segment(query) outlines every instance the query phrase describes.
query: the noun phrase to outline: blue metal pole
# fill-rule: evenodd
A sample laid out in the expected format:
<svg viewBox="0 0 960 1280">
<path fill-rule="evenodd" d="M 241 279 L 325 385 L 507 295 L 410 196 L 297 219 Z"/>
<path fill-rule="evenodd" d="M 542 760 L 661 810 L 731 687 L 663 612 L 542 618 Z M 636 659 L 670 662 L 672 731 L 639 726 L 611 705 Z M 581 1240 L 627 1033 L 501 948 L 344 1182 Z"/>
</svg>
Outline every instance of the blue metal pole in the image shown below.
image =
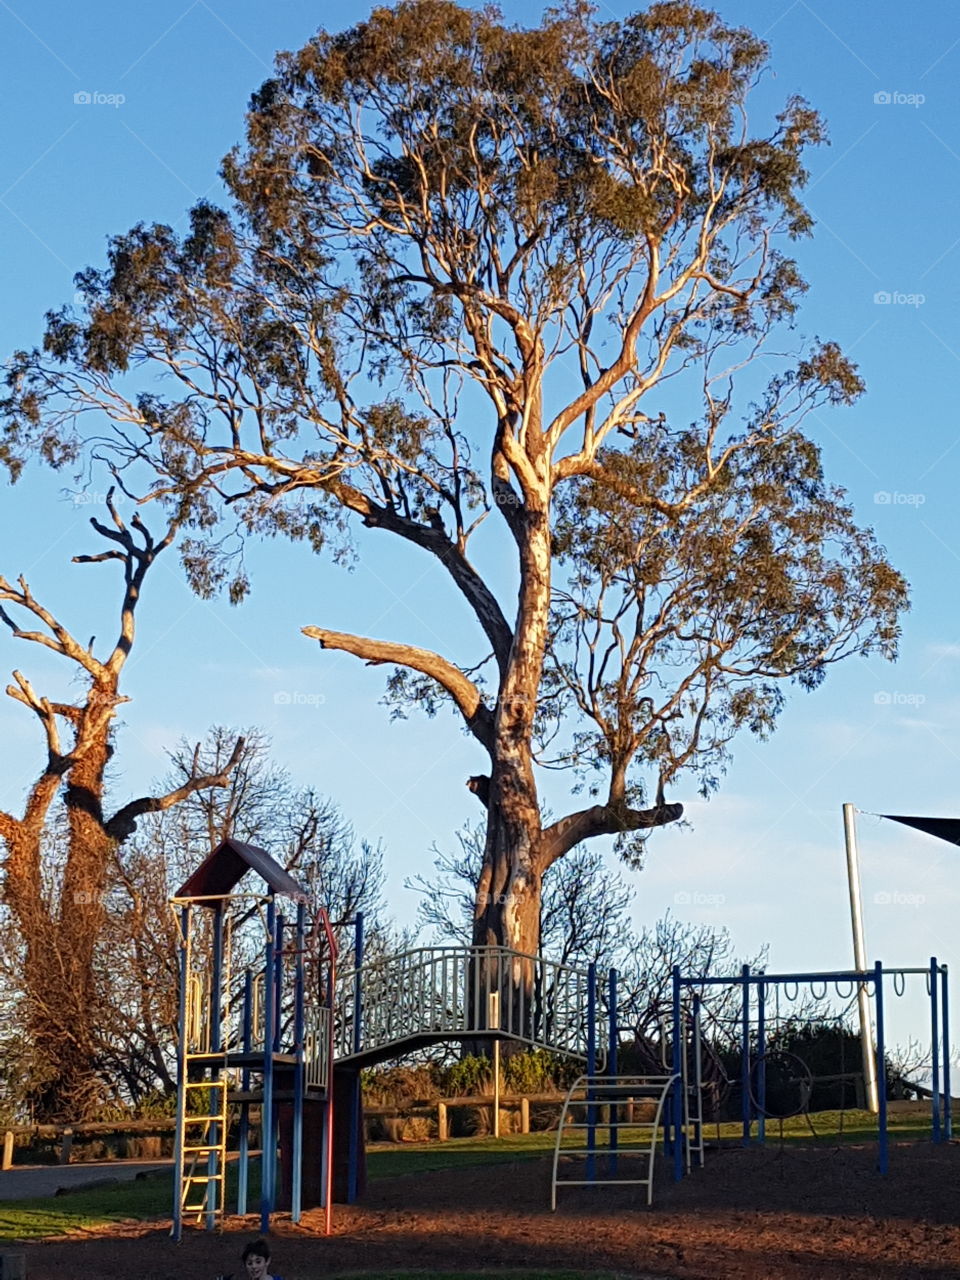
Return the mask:
<svg viewBox="0 0 960 1280">
<path fill-rule="evenodd" d="M 361 970 L 364 958 L 364 916 L 362 912 L 358 912 L 355 919 L 355 947 L 354 1004 L 354 1028 L 353 1045 L 354 1053 L 359 1053 L 362 1045 L 362 985 Z"/>
<path fill-rule="evenodd" d="M 597 993 L 596 982 L 596 963 L 591 963 L 588 968 L 587 985 L 587 1076 L 587 1145 L 586 1176 L 588 1181 L 595 1181 L 595 1158 L 593 1153 L 596 1146 L 596 1109 L 593 1103 L 594 1092 L 593 1079 L 597 1071 L 596 1014 Z"/>
<path fill-rule="evenodd" d="M 618 1042 L 617 989 L 617 969 L 611 968 L 609 972 L 608 1005 L 609 1024 L 608 1037 L 608 1058 L 607 1075 L 614 1079 L 617 1075 Z M 613 1176 L 617 1170 L 617 1158 L 619 1109 L 615 1102 L 611 1101 L 609 1111 L 610 1126 L 609 1130 L 610 1172 Z"/>
<path fill-rule="evenodd" d="M 949 1015 L 948 967 L 944 965 L 940 968 L 943 1052 L 942 1056 L 943 1068 L 944 1126 L 944 1138 L 949 1141 L 952 1137 L 951 1075 Z"/>
<path fill-rule="evenodd" d="M 741 1040 L 742 1128 L 742 1145 L 746 1146 L 750 1145 L 752 1112 L 750 1100 L 751 1067 L 749 1038 L 750 1030 L 750 966 L 745 964 L 741 970 L 742 993 Z"/>
<path fill-rule="evenodd" d="M 931 1052 L 932 1058 L 931 1081 L 931 1106 L 932 1140 L 938 1144 L 941 1140 L 940 1058 L 939 997 L 938 968 L 936 957 L 931 957 L 929 974 L 931 1020 Z"/>
<path fill-rule="evenodd" d="M 178 1016 L 177 1089 L 177 1125 L 175 1137 L 175 1170 L 172 1237 L 178 1243 L 182 1236 L 182 1204 L 181 1200 L 184 1164 L 183 1150 L 186 1109 L 186 1076 L 185 1057 L 187 1050 L 187 992 L 188 982 L 187 959 L 187 943 L 190 927 L 190 906 L 183 906 L 180 913 L 180 982 Z"/>
<path fill-rule="evenodd" d="M 305 940 L 305 905 L 301 900 L 297 907 L 296 925 L 295 996 L 294 1050 L 296 1056 L 294 1082 L 294 1100 L 292 1152 L 291 1214 L 293 1223 L 299 1223 L 301 1215 L 304 1106 L 305 1092 L 305 1021 L 304 998 L 305 973 L 304 962 Z"/>
<path fill-rule="evenodd" d="M 244 1216 L 247 1211 L 249 1168 L 249 1116 L 250 1104 L 245 1100 L 241 1105 L 239 1136 L 238 1200 L 237 1205 L 238 1215 Z M 245 970 L 243 1014 L 242 1045 L 244 1057 L 249 1057 L 252 1046 L 252 1014 L 253 976 L 249 967 Z M 250 1089 L 250 1071 L 248 1066 L 244 1066 L 241 1075 L 241 1090 L 244 1095 L 248 1094 Z"/>
<path fill-rule="evenodd" d="M 223 963 L 223 905 L 221 900 L 215 906 L 213 916 L 211 999 L 210 1017 L 211 1021 L 210 1053 L 220 1053 L 222 1048 L 222 985 L 224 968 Z M 205 1197 L 207 1206 L 206 1225 L 208 1230 L 213 1230 L 216 1224 L 217 1186 L 213 1179 L 217 1171 L 217 1150 L 210 1150 L 207 1157 L 207 1168 L 210 1179 L 207 1184 Z M 211 1146 L 215 1146 L 218 1141 L 218 1125 L 211 1121 L 209 1130 Z M 213 1114 L 215 1109 L 212 1105 L 213 1089 L 208 1092 L 208 1104 L 206 1114 Z M 220 1079 L 220 1068 L 214 1065 L 211 1069 L 211 1079 Z M 220 1173 L 226 1177 L 225 1167 Z"/>
<path fill-rule="evenodd" d="M 694 1125 L 694 1135 L 699 1157 L 699 1166 L 703 1166 L 703 1127 L 702 1122 L 703 1096 L 701 1027 L 701 1010 L 702 1002 L 699 993 L 693 991 L 692 998 L 691 1048 L 694 1075 L 692 1086 L 695 1091 L 698 1119 Z"/>
<path fill-rule="evenodd" d="M 883 978 L 883 966 L 878 960 L 875 964 L 875 1001 L 877 1049 L 878 1111 L 878 1170 L 884 1176 L 888 1171 L 887 1093 L 886 1089 Z"/>
<path fill-rule="evenodd" d="M 272 1037 L 274 1052 L 281 1052 L 282 1006 L 283 983 L 284 973 L 284 939 L 285 921 L 282 914 L 278 912 L 276 922 L 276 936 L 274 962 L 275 999 L 274 1008 L 273 1031 Z"/>
<path fill-rule="evenodd" d="M 355 1203 L 359 1193 L 359 1168 L 361 1135 L 360 1131 L 361 1093 L 360 1074 L 358 1070 L 351 1084 L 348 1125 L 348 1172 L 347 1203 Z M 354 1053 L 359 1053 L 362 1045 L 363 1013 L 362 969 L 365 943 L 364 928 L 364 914 L 358 911 L 355 918 L 355 945 L 354 1006 L 353 1047 Z M 331 1016 L 333 1016 L 333 1006 L 331 998 Z"/>
<path fill-rule="evenodd" d="M 683 1053 L 684 1053 L 681 1000 L 681 976 L 679 966 L 675 965 L 672 971 L 672 1006 L 673 1022 L 672 1073 L 676 1078 L 673 1084 L 671 1098 L 672 1126 L 672 1145 L 674 1181 L 680 1181 L 684 1175 L 683 1147 L 681 1140 L 682 1118 L 683 1114 L 682 1079 Z M 652 1138 L 656 1142 L 656 1133 Z"/>
<path fill-rule="evenodd" d="M 765 1142 L 766 1068 L 765 1062 L 766 1044 L 765 1007 L 765 985 L 761 977 L 757 984 L 758 1030 L 758 1079 L 757 1100 L 759 1104 L 757 1123 L 757 1131 L 758 1141 L 762 1146 Z"/>
<path fill-rule="evenodd" d="M 274 1186 L 276 1151 L 276 1140 L 274 1128 L 273 1083 L 274 1075 L 275 971 L 277 916 L 275 899 L 271 891 L 267 904 L 267 933 L 264 972 L 264 1045 L 263 1070 L 263 1098 L 261 1112 L 261 1232 L 267 1235 L 274 1203 Z"/>
</svg>

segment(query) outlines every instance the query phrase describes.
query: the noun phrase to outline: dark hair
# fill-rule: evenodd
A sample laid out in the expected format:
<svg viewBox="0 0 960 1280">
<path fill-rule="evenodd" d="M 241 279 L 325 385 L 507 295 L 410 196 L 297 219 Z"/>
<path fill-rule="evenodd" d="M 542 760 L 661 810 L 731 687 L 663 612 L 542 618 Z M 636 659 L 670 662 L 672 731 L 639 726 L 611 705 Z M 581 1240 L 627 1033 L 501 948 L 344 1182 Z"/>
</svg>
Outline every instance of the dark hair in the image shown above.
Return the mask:
<svg viewBox="0 0 960 1280">
<path fill-rule="evenodd" d="M 265 1239 L 261 1238 L 247 1244 L 242 1253 L 241 1260 L 245 1262 L 250 1256 L 259 1256 L 269 1261 L 271 1256 L 270 1247 Z"/>
</svg>

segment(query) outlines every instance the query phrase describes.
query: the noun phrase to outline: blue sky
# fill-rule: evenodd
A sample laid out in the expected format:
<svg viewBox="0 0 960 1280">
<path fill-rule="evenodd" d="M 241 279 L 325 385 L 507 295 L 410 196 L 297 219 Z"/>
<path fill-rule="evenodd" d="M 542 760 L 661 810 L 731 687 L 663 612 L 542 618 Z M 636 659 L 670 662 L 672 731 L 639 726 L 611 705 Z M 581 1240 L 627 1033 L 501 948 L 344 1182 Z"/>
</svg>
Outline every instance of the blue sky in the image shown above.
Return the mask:
<svg viewBox="0 0 960 1280">
<path fill-rule="evenodd" d="M 668 908 L 686 919 L 727 924 L 744 952 L 769 942 L 775 969 L 844 966 L 850 958 L 840 807 L 848 799 L 864 810 L 957 814 L 960 711 L 958 420 L 955 391 L 960 353 L 960 23 L 954 4 L 918 0 L 907 22 L 901 5 L 724 0 L 720 12 L 770 41 L 773 71 L 756 93 L 761 112 L 799 91 L 826 114 L 832 145 L 814 155 L 808 201 L 819 225 L 798 253 L 811 287 L 799 325 L 802 334 L 836 338 L 860 365 L 869 392 L 857 407 L 809 420 L 831 478 L 848 490 L 862 523 L 871 524 L 914 589 L 898 665 L 849 661 L 815 694 L 794 696 L 771 743 L 740 742 L 720 794 L 707 805 L 682 792 L 694 829 L 659 834 L 637 883 L 637 922 L 652 922 Z M 360 833 L 386 843 L 393 911 L 410 921 L 416 902 L 402 880 L 430 865 L 430 844 L 451 845 L 456 828 L 481 812 L 462 782 L 483 765 L 480 754 L 449 717 L 391 725 L 379 701 L 384 677 L 301 637 L 300 626 L 315 624 L 441 647 L 441 636 L 468 647 L 470 624 L 429 565 L 366 534 L 359 566 L 349 575 L 289 545 L 257 548 L 251 556 L 255 594 L 241 610 L 194 600 L 180 579 L 174 557 L 157 568 L 143 600 L 140 641 L 129 668 L 117 794 L 139 791 L 165 767 L 164 750 L 182 736 L 199 737 L 211 723 L 260 724 L 273 734 L 278 761 L 335 798 Z M 366 15 L 363 5 L 241 1 L 70 4 L 0 0 L 2 173 L 0 179 L 0 346 L 6 351 L 37 339 L 45 309 L 71 298 L 73 272 L 102 258 L 106 237 L 142 219 L 177 224 L 198 196 L 218 197 L 218 160 L 240 135 L 248 94 L 268 75 L 274 50 L 300 46 L 320 23 L 339 28 Z M 890 963 L 922 964 L 932 953 L 957 964 L 960 850 L 864 817 L 861 826 L 868 951 Z M 65 496 L 69 478 L 33 473 L 0 497 L 0 573 L 26 573 L 35 592 L 82 635 L 108 636 L 113 597 L 110 566 L 70 567 L 69 556 L 94 547 L 84 523 L 99 508 L 96 488 Z M 0 705 L 1 805 L 16 808 L 40 758 L 40 739 L 26 711 L 6 699 Z M 67 690 L 54 661 L 0 633 L 0 670 L 21 665 L 43 691 Z M 921 1030 L 920 1005 L 904 1005 L 902 1034 Z M 564 789 L 554 782 L 545 794 L 557 811 L 564 807 Z M 602 5 L 603 12 L 622 17 L 631 6 Z M 531 12 L 511 3 L 509 17 Z"/>
</svg>

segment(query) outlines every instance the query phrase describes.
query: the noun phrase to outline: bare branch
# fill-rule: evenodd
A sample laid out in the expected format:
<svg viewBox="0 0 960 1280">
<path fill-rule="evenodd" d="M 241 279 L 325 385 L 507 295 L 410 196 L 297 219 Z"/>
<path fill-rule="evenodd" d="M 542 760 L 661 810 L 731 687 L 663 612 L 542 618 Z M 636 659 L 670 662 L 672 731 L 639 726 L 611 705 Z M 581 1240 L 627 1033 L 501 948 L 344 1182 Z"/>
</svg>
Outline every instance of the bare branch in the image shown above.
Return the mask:
<svg viewBox="0 0 960 1280">
<path fill-rule="evenodd" d="M 414 646 L 371 639 L 311 626 L 302 628 L 303 634 L 315 639 L 325 648 L 347 652 L 363 660 L 369 665 L 392 664 L 418 671 L 436 681 L 450 694 L 471 731 L 485 747 L 492 748 L 493 716 L 482 701 L 479 689 L 461 670 L 436 653 Z"/>
<path fill-rule="evenodd" d="M 154 797 L 143 797 L 127 804 L 104 824 L 104 830 L 113 839 L 121 843 L 136 831 L 136 819 L 146 813 L 157 812 L 167 810 L 196 792 L 207 788 L 228 786 L 233 772 L 242 757 L 245 739 L 239 737 L 229 760 L 222 770 L 214 774 L 189 777 L 185 783 L 162 796 Z M 194 770 L 199 759 L 200 745 L 198 744 L 194 757 Z"/>
<path fill-rule="evenodd" d="M 635 810 L 626 806 L 598 805 L 566 816 L 545 829 L 542 839 L 542 870 L 546 869 L 581 841 L 600 835 L 608 835 L 653 828 L 679 820 L 683 813 L 683 804 L 662 804 L 648 810 Z"/>
</svg>

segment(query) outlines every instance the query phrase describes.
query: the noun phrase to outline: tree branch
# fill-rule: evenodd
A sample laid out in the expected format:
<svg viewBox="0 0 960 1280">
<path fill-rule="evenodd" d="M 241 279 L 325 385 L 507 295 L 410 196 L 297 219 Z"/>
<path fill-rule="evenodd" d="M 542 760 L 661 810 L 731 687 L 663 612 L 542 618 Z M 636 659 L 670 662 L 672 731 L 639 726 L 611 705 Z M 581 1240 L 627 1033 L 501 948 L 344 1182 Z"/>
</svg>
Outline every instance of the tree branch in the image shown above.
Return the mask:
<svg viewBox="0 0 960 1280">
<path fill-rule="evenodd" d="M 244 738 L 239 737 L 229 760 L 222 770 L 214 774 L 190 777 L 183 785 L 160 797 L 143 797 L 127 804 L 103 825 L 105 832 L 120 844 L 136 831 L 136 819 L 145 813 L 164 811 L 174 806 L 198 790 L 229 785 L 231 774 L 241 759 L 245 743 Z M 194 759 L 198 758 L 199 744 Z"/>
<path fill-rule="evenodd" d="M 359 490 L 341 481 L 329 486 L 330 490 L 345 506 L 361 515 L 366 527 L 386 529 L 431 552 L 444 566 L 471 606 L 492 647 L 501 673 L 506 669 L 513 639 L 513 633 L 496 599 L 488 586 L 443 529 L 402 517 L 387 507 L 374 502 Z"/>
<path fill-rule="evenodd" d="M 4 811 L 0 811 L 0 840 L 10 844 L 16 839 L 21 830 L 21 823 L 10 814 Z"/>
<path fill-rule="evenodd" d="M 347 652 L 365 661 L 368 665 L 393 664 L 418 671 L 439 683 L 453 698 L 472 733 L 489 751 L 493 750 L 493 715 L 483 703 L 477 686 L 454 665 L 434 652 L 414 646 L 362 637 L 311 626 L 302 628 L 303 634 L 318 641 L 322 647 Z"/>
<path fill-rule="evenodd" d="M 683 804 L 661 804 L 646 810 L 634 810 L 626 806 L 598 805 L 571 814 L 555 822 L 543 832 L 541 846 L 542 854 L 541 871 L 545 870 L 581 841 L 597 836 L 651 828 L 679 820 L 683 813 Z"/>
</svg>

